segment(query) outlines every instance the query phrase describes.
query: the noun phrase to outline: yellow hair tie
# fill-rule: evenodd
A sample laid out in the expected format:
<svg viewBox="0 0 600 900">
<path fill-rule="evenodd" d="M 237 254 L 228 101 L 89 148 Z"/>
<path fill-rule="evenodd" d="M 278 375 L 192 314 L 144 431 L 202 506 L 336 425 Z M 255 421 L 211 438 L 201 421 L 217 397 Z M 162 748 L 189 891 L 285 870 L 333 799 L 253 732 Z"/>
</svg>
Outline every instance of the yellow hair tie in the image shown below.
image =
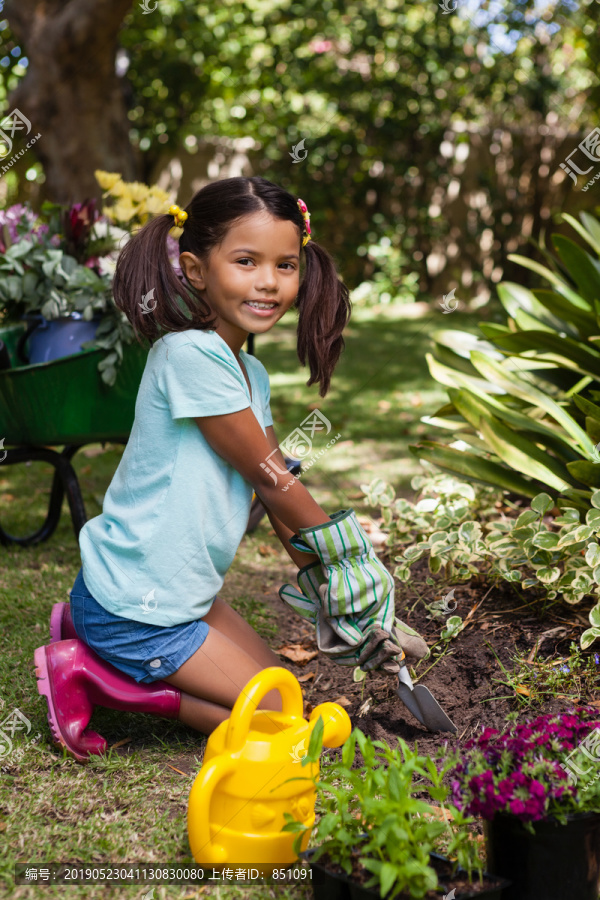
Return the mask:
<svg viewBox="0 0 600 900">
<path fill-rule="evenodd" d="M 173 215 L 175 219 L 175 225 L 182 228 L 184 223 L 188 218 L 187 212 L 183 211 L 176 205 L 171 205 L 168 211 L 168 214 Z"/>
</svg>

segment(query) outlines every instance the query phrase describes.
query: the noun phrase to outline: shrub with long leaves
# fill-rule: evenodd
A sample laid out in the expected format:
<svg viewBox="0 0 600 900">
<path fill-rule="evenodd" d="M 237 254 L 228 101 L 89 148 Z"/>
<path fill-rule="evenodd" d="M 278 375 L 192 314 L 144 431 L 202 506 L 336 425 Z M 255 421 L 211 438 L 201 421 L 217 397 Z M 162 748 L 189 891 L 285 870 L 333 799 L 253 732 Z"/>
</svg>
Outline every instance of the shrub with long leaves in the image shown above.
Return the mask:
<svg viewBox="0 0 600 900">
<path fill-rule="evenodd" d="M 573 227 L 587 248 L 562 235 L 552 235 L 556 257 L 540 246 L 549 266 L 517 255 L 508 257 L 545 278 L 551 287 L 531 291 L 515 283 L 501 283 L 497 292 L 507 314 L 507 324 L 480 323 L 482 338 L 455 329 L 434 332 L 435 352 L 426 356 L 432 376 L 448 388 L 449 401 L 428 421 L 457 435 L 458 443 L 423 441 L 409 448 L 413 454 L 451 472 L 531 498 L 546 490 L 559 504 L 588 510 L 593 490 L 600 487 L 600 243 L 600 222 L 588 213 L 580 213 L 581 222 L 566 214 L 561 217 Z"/>
</svg>

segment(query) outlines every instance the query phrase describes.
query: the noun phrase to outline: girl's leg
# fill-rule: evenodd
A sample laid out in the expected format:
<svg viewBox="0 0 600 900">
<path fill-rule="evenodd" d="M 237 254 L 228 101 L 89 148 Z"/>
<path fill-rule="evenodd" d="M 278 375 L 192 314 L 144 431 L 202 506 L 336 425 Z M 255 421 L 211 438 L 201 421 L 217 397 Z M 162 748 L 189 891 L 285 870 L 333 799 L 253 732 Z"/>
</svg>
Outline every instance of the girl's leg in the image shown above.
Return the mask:
<svg viewBox="0 0 600 900">
<path fill-rule="evenodd" d="M 247 622 L 218 597 L 204 620 L 210 625 L 209 634 L 200 648 L 175 673 L 164 679 L 182 691 L 179 720 L 208 735 L 221 722 L 228 718 L 235 701 L 245 684 L 263 668 L 281 665 L 278 658 Z M 281 710 L 281 699 L 278 691 L 270 691 L 258 706 L 266 709 Z"/>
</svg>

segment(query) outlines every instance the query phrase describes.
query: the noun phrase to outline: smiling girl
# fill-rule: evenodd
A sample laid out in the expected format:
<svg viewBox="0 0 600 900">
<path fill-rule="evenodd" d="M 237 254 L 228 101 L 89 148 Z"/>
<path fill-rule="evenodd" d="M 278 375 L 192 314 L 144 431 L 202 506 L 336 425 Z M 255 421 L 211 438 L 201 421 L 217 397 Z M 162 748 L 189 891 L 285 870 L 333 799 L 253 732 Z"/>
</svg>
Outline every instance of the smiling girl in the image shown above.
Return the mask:
<svg viewBox="0 0 600 900">
<path fill-rule="evenodd" d="M 153 220 L 132 238 L 119 256 L 114 283 L 115 302 L 125 313 L 139 338 L 149 338 L 151 346 L 139 390 L 131 435 L 104 499 L 102 514 L 87 522 L 79 536 L 82 564 L 67 604 L 57 604 L 53 611 L 50 644 L 35 651 L 39 691 L 47 697 L 53 740 L 80 761 L 106 749 L 106 740 L 86 729 L 95 705 L 173 717 L 208 735 L 228 715 L 243 686 L 263 668 L 280 665 L 279 659 L 248 623 L 217 595 L 247 526 L 253 490 L 258 495 L 283 546 L 308 581 L 301 594 L 282 596 L 297 611 L 315 620 L 322 598 L 341 603 L 347 613 L 363 610 L 369 627 L 364 633 L 343 617 L 320 622 L 319 647 L 324 650 L 326 634 L 349 641 L 354 659 L 375 627 L 393 646 L 387 657 L 406 651 L 416 657 L 426 652 L 426 644 L 410 631 L 394 638 L 393 582 L 350 509 L 328 516 L 298 480 L 284 492 L 268 474 L 267 457 L 286 470 L 271 417 L 269 379 L 260 361 L 241 350 L 249 334 L 266 334 L 293 306 L 298 313 L 297 353 L 324 397 L 343 346 L 342 332 L 351 314 L 348 294 L 327 251 L 311 239 L 309 216 L 305 203 L 262 177 L 238 177 L 212 183 L 198 191 L 183 212 L 177 207 Z M 179 244 L 183 283 L 168 261 L 167 236 L 175 223 L 182 229 Z M 280 695 L 273 691 L 260 703 L 265 709 L 281 709 Z M 300 281 L 301 259 L 306 269 Z"/>
</svg>

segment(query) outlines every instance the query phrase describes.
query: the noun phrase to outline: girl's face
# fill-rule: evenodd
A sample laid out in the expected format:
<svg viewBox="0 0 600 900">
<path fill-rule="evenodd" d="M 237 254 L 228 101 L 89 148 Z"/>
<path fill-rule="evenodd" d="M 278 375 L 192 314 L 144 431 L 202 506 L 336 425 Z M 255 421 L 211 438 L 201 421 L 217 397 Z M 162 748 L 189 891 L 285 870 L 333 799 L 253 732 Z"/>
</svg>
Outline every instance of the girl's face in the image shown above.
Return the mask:
<svg viewBox="0 0 600 900">
<path fill-rule="evenodd" d="M 215 329 L 237 355 L 250 333 L 260 334 L 268 331 L 288 310 L 296 298 L 299 288 L 299 260 L 300 244 L 297 227 L 291 222 L 274 218 L 267 211 L 246 216 L 230 228 L 221 245 L 212 248 L 207 265 L 188 251 L 180 255 L 180 263 L 190 283 L 199 290 L 217 317 Z"/>
</svg>

